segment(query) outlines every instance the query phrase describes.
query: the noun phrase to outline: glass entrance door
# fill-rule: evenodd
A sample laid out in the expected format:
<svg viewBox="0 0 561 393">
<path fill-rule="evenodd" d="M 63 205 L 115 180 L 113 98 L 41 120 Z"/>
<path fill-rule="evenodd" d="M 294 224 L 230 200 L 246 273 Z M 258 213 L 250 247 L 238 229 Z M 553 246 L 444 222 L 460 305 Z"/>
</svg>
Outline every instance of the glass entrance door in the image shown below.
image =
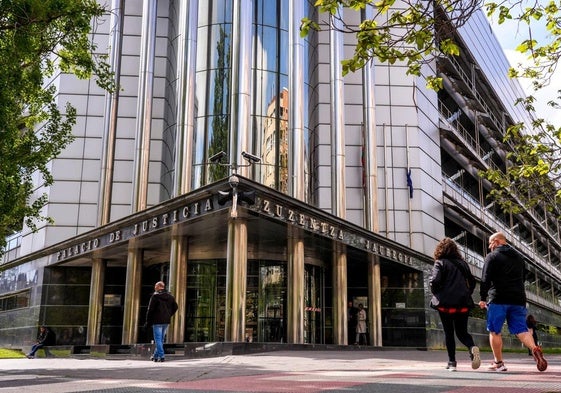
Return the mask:
<svg viewBox="0 0 561 393">
<path fill-rule="evenodd" d="M 258 307 L 258 340 L 262 342 L 286 342 L 286 327 L 285 314 L 287 297 L 286 296 L 286 269 L 284 264 L 261 262 L 259 268 L 259 284 Z"/>
<path fill-rule="evenodd" d="M 306 264 L 304 273 L 305 277 L 305 294 L 304 333 L 304 343 L 323 343 L 324 338 L 323 333 L 324 320 L 323 299 L 323 269 L 320 267 Z"/>
</svg>

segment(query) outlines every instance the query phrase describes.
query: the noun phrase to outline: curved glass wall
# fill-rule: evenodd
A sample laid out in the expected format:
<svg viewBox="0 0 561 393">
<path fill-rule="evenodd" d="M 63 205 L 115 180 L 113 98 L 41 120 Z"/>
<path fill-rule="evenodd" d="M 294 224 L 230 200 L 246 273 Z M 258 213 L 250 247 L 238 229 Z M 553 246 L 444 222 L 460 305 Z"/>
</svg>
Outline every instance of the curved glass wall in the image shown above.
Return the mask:
<svg viewBox="0 0 561 393">
<path fill-rule="evenodd" d="M 193 165 L 194 185 L 195 188 L 228 176 L 226 167 L 215 165 L 205 166 L 208 157 L 221 151 L 228 152 L 228 139 L 230 112 L 229 102 L 231 93 L 230 89 L 232 24 L 233 12 L 231 0 L 199 1 L 195 99 L 197 110 L 195 117 L 196 128 L 195 133 Z"/>
<path fill-rule="evenodd" d="M 251 64 L 251 109 L 250 152 L 262 159 L 260 165 L 254 166 L 254 178 L 266 185 L 284 192 L 288 190 L 288 168 L 289 152 L 288 139 L 290 114 L 289 110 L 290 96 L 288 76 L 288 56 L 289 52 L 288 33 L 288 0 L 256 0 L 251 2 L 253 22 L 251 26 L 240 26 L 245 29 L 251 29 L 252 41 L 251 59 L 240 59 L 241 64 Z M 208 157 L 221 151 L 230 153 L 229 136 L 231 129 L 231 114 L 240 108 L 230 108 L 230 98 L 232 94 L 231 79 L 233 52 L 238 49 L 232 46 L 234 4 L 233 0 L 217 0 L 199 3 L 195 100 L 196 105 L 193 163 L 193 188 L 199 187 L 228 176 L 227 166 L 207 165 Z M 307 108 L 302 108 L 307 130 Z M 305 96 L 309 90 L 306 83 L 302 88 Z"/>
<path fill-rule="evenodd" d="M 287 166 L 288 156 L 288 119 L 289 115 L 288 66 L 288 2 L 281 0 L 255 1 L 255 16 L 253 30 L 253 45 L 254 59 L 252 68 L 253 80 L 252 114 L 253 136 L 254 144 L 253 149 L 262 159 L 260 181 L 270 187 L 286 192 L 287 188 L 288 172 Z"/>
</svg>

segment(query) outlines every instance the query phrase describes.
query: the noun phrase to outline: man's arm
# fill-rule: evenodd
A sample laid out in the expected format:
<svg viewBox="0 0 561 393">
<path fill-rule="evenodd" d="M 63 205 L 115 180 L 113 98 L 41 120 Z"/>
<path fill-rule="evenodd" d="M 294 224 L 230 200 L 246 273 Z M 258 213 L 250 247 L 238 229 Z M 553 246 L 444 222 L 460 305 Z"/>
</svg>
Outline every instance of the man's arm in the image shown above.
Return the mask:
<svg viewBox="0 0 561 393">
<path fill-rule="evenodd" d="M 491 286 L 490 268 L 491 262 L 490 253 L 485 260 L 484 266 L 483 268 L 480 286 L 480 298 L 479 305 L 482 309 L 486 307 L 487 303 L 488 292 Z"/>
<path fill-rule="evenodd" d="M 153 315 L 154 311 L 154 296 L 152 295 L 149 302 L 146 315 L 146 319 L 145 326 L 148 327 L 152 326 Z"/>
</svg>

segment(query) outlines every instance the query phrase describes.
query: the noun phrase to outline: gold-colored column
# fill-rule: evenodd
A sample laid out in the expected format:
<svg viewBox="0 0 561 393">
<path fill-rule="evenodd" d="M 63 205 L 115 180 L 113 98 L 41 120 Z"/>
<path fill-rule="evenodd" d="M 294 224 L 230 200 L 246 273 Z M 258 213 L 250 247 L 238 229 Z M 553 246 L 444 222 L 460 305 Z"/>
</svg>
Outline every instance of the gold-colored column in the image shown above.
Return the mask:
<svg viewBox="0 0 561 393">
<path fill-rule="evenodd" d="M 230 219 L 228 230 L 227 258 L 226 297 L 225 324 L 225 341 L 236 342 L 240 342 L 244 341 L 245 335 L 245 315 L 247 276 L 247 225 L 245 219 L 238 219 Z"/>
<path fill-rule="evenodd" d="M 135 241 L 131 241 L 129 245 L 127 264 L 124 305 L 123 320 L 122 345 L 133 344 L 137 342 L 139 318 L 140 304 L 141 278 L 143 253 L 141 249 L 137 249 L 133 247 Z"/>
<path fill-rule="evenodd" d="M 104 292 L 105 270 L 106 267 L 104 259 L 96 258 L 92 260 L 92 268 L 90 288 L 89 310 L 87 328 L 86 344 L 91 345 L 98 344 L 101 331 L 102 314 L 104 302 Z"/>
<path fill-rule="evenodd" d="M 307 42 L 300 35 L 300 28 L 301 21 L 307 14 L 305 2 L 297 1 L 288 1 L 288 8 L 288 64 L 289 68 L 288 79 L 290 98 L 288 103 L 290 115 L 288 121 L 289 125 L 288 140 L 289 151 L 288 170 L 288 185 L 289 195 L 304 202 L 308 196 L 306 190 L 306 142 L 306 123 L 305 119 L 306 97 L 304 88 L 306 55 Z"/>
<path fill-rule="evenodd" d="M 381 305 L 380 266 L 379 257 L 369 254 L 368 259 L 368 296 L 371 300 L 369 301 L 368 318 L 369 322 L 370 342 L 373 346 L 382 346 L 382 324 Z"/>
<path fill-rule="evenodd" d="M 334 344 L 342 345 L 346 345 L 348 340 L 347 311 L 347 258 L 345 245 L 335 242 L 334 241 L 333 260 L 333 338 Z"/>
<path fill-rule="evenodd" d="M 288 266 L 287 287 L 288 297 L 287 342 L 300 344 L 304 342 L 304 248 L 304 242 L 302 238 L 302 230 L 298 228 L 288 227 Z"/>
<path fill-rule="evenodd" d="M 154 93 L 153 93 L 155 61 L 157 19 L 157 0 L 143 0 L 140 46 L 138 96 L 136 118 L 137 122 L 135 136 L 135 153 L 133 165 L 132 203 L 131 211 L 136 212 L 146 209 L 148 202 L 149 166 L 152 123 L 152 109 Z"/>
<path fill-rule="evenodd" d="M 187 268 L 188 242 L 187 237 L 174 234 L 171 240 L 170 265 L 169 278 L 169 290 L 175 298 L 178 305 L 178 309 L 172 320 L 167 334 L 168 342 L 176 343 L 180 343 L 184 342 L 184 335 L 186 311 Z"/>
</svg>

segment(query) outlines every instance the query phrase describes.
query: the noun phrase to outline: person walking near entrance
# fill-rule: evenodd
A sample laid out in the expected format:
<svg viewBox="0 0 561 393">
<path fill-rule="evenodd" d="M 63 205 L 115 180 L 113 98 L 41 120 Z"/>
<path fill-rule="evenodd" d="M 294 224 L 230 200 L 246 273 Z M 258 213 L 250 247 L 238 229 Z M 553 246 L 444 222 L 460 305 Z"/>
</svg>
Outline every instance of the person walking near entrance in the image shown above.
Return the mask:
<svg viewBox="0 0 561 393">
<path fill-rule="evenodd" d="M 548 364 L 543 355 L 541 347 L 536 344 L 526 325 L 526 297 L 524 284 L 525 272 L 525 263 L 521 255 L 507 243 L 505 235 L 500 231 L 490 236 L 489 241 L 490 252 L 485 259 L 480 286 L 480 300 L 479 305 L 482 309 L 487 308 L 487 329 L 489 333 L 490 345 L 495 359 L 489 369 L 497 371 L 507 371 L 502 356 L 502 349 L 503 343 L 501 333 L 502 327 L 506 319 L 510 333 L 514 335 L 531 351 L 539 371 L 546 371 Z"/>
<path fill-rule="evenodd" d="M 474 307 L 472 296 L 476 282 L 467 264 L 462 257 L 455 242 L 450 238 L 446 237 L 437 244 L 434 253 L 435 261 L 429 283 L 432 294 L 431 307 L 438 311 L 443 327 L 448 358 L 447 371 L 457 371 L 455 334 L 461 342 L 468 348 L 471 360 L 472 369 L 479 369 L 481 361 L 479 348 L 475 344 L 473 338 L 468 332 L 467 328 L 470 309 Z"/>
<path fill-rule="evenodd" d="M 358 307 L 357 317 L 356 334 L 356 340 L 355 344 L 360 345 L 368 345 L 367 338 L 367 325 L 366 321 L 367 319 L 367 315 L 365 310 L 363 304 L 359 304 Z"/>
<path fill-rule="evenodd" d="M 146 327 L 152 327 L 155 346 L 155 350 L 151 359 L 156 362 L 165 362 L 165 356 L 163 344 L 171 318 L 178 309 L 178 305 L 172 295 L 165 290 L 165 283 L 160 281 L 155 284 L 155 291 L 150 299 L 146 316 Z"/>
</svg>

